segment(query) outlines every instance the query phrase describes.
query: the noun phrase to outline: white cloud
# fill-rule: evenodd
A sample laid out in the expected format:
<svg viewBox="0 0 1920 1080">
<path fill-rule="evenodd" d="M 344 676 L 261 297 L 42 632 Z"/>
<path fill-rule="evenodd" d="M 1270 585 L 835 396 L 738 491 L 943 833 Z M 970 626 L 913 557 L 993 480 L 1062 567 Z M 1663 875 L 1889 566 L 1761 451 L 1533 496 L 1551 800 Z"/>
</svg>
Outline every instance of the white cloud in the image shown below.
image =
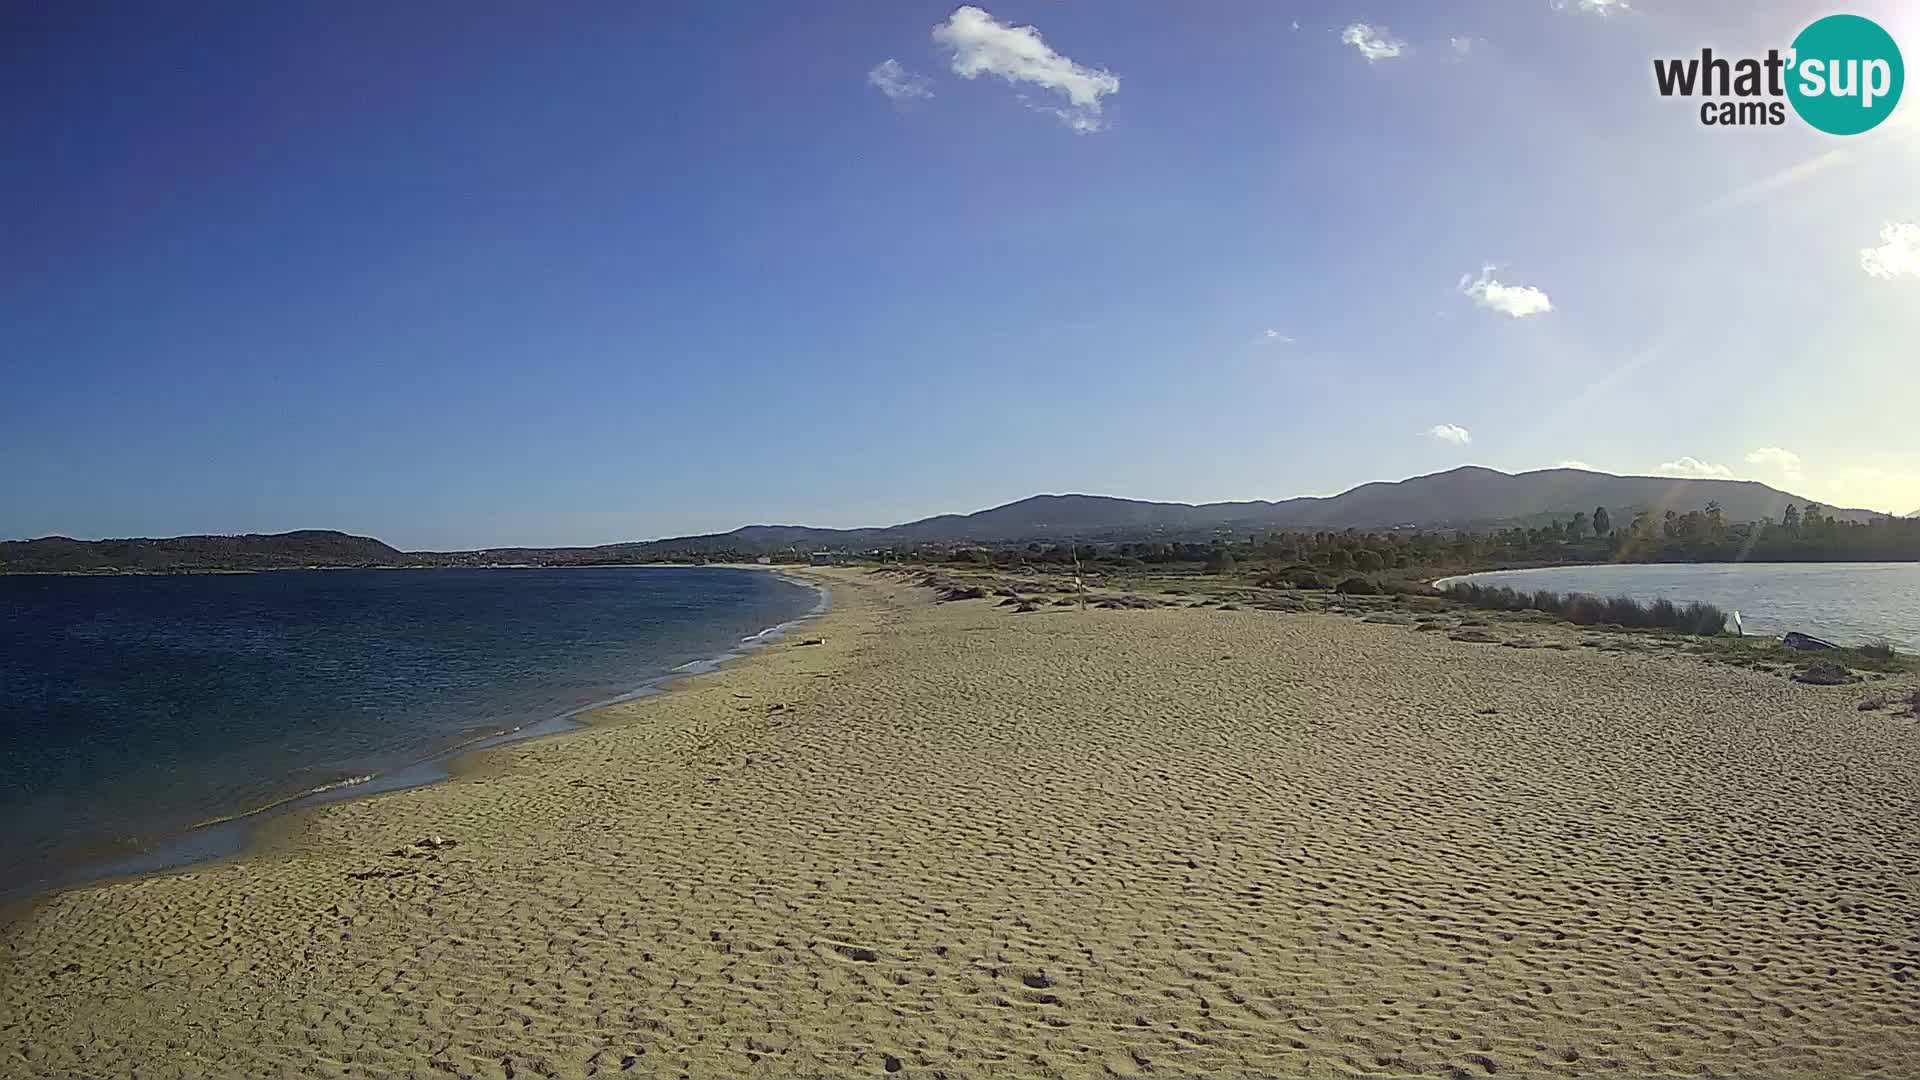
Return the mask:
<svg viewBox="0 0 1920 1080">
<path fill-rule="evenodd" d="M 1575 459 L 1565 459 L 1555 463 L 1554 468 L 1567 469 L 1573 469 L 1596 472 L 1601 470 L 1586 462 Z"/>
<path fill-rule="evenodd" d="M 1024 95 L 1020 95 L 1020 100 L 1030 108 L 1056 117 L 1078 134 L 1091 134 L 1105 129 L 1107 123 L 1101 116 L 1070 107 L 1059 107 L 1037 106 L 1027 102 Z"/>
<path fill-rule="evenodd" d="M 1745 455 L 1745 460 L 1752 464 L 1770 464 L 1785 468 L 1797 468 L 1802 460 L 1799 455 L 1789 450 L 1775 446 L 1756 448 Z"/>
<path fill-rule="evenodd" d="M 1861 249 L 1860 264 L 1863 271 L 1876 278 L 1891 279 L 1898 277 L 1920 276 L 1920 224 L 1908 223 L 1887 224 L 1881 231 L 1882 243 L 1876 247 Z"/>
<path fill-rule="evenodd" d="M 1491 278 L 1493 267 L 1484 267 L 1478 279 L 1469 274 L 1462 275 L 1457 285 L 1457 289 L 1480 306 L 1516 319 L 1547 313 L 1554 309 L 1547 294 L 1534 286 L 1510 286 Z"/>
<path fill-rule="evenodd" d="M 1397 58 L 1409 50 L 1405 41 L 1393 37 L 1385 27 L 1377 28 L 1365 23 L 1355 23 L 1346 27 L 1341 34 L 1341 41 L 1356 48 L 1370 63 L 1378 60 Z"/>
<path fill-rule="evenodd" d="M 952 52 L 951 71 L 971 80 L 982 75 L 996 75 L 1012 83 L 1029 83 L 1064 95 L 1070 106 L 1044 108 L 1081 134 L 1104 129 L 1101 99 L 1120 90 L 1120 78 L 1105 70 L 1087 68 L 1052 50 L 1033 26 L 1016 27 L 1002 24 L 981 8 L 969 5 L 958 8 L 931 32 L 934 41 Z"/>
<path fill-rule="evenodd" d="M 1801 459 L 1799 455 L 1789 450 L 1775 446 L 1756 448 L 1745 455 L 1745 460 L 1748 464 L 1757 465 L 1776 470 L 1788 483 L 1798 483 L 1802 480 Z"/>
<path fill-rule="evenodd" d="M 1603 17 L 1632 10 L 1629 0 L 1551 0 L 1551 7 L 1557 11 L 1572 11 L 1583 14 L 1597 15 Z"/>
<path fill-rule="evenodd" d="M 1279 345 L 1292 345 L 1295 339 L 1281 333 L 1278 329 L 1269 328 L 1264 331 L 1261 340 L 1262 344 Z"/>
<path fill-rule="evenodd" d="M 1301 24 L 1298 19 L 1291 20 L 1291 29 L 1298 32 L 1301 28 Z"/>
<path fill-rule="evenodd" d="M 1659 475 L 1684 478 L 1729 479 L 1733 477 L 1733 471 L 1727 466 L 1706 462 L 1687 455 L 1674 460 L 1660 464 L 1656 470 Z"/>
<path fill-rule="evenodd" d="M 1469 56 L 1477 44 L 1476 39 L 1470 36 L 1449 36 L 1449 46 L 1456 56 L 1461 57 Z"/>
<path fill-rule="evenodd" d="M 1434 438 L 1442 442 L 1457 446 L 1465 446 L 1471 444 L 1472 438 L 1470 431 L 1465 427 L 1449 423 L 1444 423 L 1433 426 L 1428 433 Z"/>
<path fill-rule="evenodd" d="M 868 71 L 867 82 L 894 101 L 906 101 L 933 96 L 928 78 L 905 68 L 893 59 L 889 58 Z"/>
</svg>

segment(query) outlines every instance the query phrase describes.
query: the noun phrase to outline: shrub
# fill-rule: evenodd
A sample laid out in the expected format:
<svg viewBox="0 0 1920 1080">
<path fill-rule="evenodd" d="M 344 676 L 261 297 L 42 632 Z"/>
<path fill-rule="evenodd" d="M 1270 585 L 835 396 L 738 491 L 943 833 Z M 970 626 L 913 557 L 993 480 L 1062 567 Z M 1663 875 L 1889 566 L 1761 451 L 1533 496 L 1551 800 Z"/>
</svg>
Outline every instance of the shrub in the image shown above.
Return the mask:
<svg viewBox="0 0 1920 1080">
<path fill-rule="evenodd" d="M 1581 625 L 1615 625 L 1628 628 L 1669 629 L 1697 635 L 1710 636 L 1724 633 L 1728 615 L 1713 605 L 1701 603 L 1678 605 L 1663 598 L 1646 605 L 1627 597 L 1597 598 L 1578 593 L 1560 594 L 1545 590 L 1525 593 L 1501 586 L 1482 586 L 1471 583 L 1457 583 L 1446 590 L 1447 597 L 1472 607 L 1513 612 L 1533 610 L 1555 615 Z"/>
<path fill-rule="evenodd" d="M 1211 553 L 1204 566 L 1204 571 L 1208 573 L 1230 573 L 1235 570 L 1236 564 L 1231 554 L 1223 549 Z"/>
<path fill-rule="evenodd" d="M 1612 597 L 1605 601 L 1604 619 L 1606 623 L 1626 627 L 1635 627 L 1643 625 L 1644 610 L 1638 603 L 1627 597 Z"/>
<path fill-rule="evenodd" d="M 1855 680 L 1847 668 L 1828 660 L 1820 659 L 1812 661 L 1791 677 L 1796 681 L 1816 685 L 1841 685 Z"/>
<path fill-rule="evenodd" d="M 1273 588 L 1325 589 L 1329 587 L 1329 582 L 1311 567 L 1295 566 L 1265 576 L 1255 583 L 1262 587 Z"/>
<path fill-rule="evenodd" d="M 1871 659 L 1882 661 L 1892 661 L 1896 656 L 1896 650 L 1890 642 L 1884 639 L 1879 639 L 1873 642 L 1860 646 L 1857 651 L 1864 656 Z"/>
<path fill-rule="evenodd" d="M 1648 607 L 1647 618 L 1653 625 L 1663 627 L 1670 627 L 1678 625 L 1680 616 L 1678 608 L 1670 601 L 1664 598 L 1658 598 Z"/>
<path fill-rule="evenodd" d="M 1355 575 L 1342 580 L 1335 588 L 1339 593 L 1351 595 L 1378 595 L 1380 590 L 1369 578 Z"/>
<path fill-rule="evenodd" d="M 1725 612 L 1713 605 L 1699 602 L 1692 602 L 1681 608 L 1679 613 L 1681 621 L 1679 628 L 1688 633 L 1703 636 L 1715 636 L 1725 633 L 1728 616 Z"/>
<path fill-rule="evenodd" d="M 1569 621 L 1579 625 L 1594 625 L 1604 621 L 1606 614 L 1606 607 L 1604 602 L 1588 595 L 1575 593 L 1567 596 L 1563 614 Z"/>
</svg>

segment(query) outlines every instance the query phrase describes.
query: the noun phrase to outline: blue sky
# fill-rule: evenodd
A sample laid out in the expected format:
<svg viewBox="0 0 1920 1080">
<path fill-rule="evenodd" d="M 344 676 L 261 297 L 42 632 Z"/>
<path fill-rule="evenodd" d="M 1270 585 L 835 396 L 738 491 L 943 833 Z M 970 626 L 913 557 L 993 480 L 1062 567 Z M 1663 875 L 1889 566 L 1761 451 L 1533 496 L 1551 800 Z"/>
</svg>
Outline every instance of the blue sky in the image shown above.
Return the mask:
<svg viewBox="0 0 1920 1080">
<path fill-rule="evenodd" d="M 1191 501 L 1315 494 L 1472 463 L 1516 470 L 1578 460 L 1606 470 L 1752 476 L 1828 502 L 1902 512 L 1920 508 L 1920 451 L 1912 440 L 1920 311 L 1920 101 L 1865 136 L 1831 138 L 1804 125 L 1716 130 L 1653 90 L 1650 58 L 1783 47 L 1827 7 L 1797 3 L 1499 0 L 1477 3 L 1002 3 L 975 10 L 898 1 L 792 9 L 740 4 L 13 5 L 0 24 L 0 536 L 109 536 L 339 527 L 410 547 L 607 542 L 772 522 L 877 525 L 1060 490 Z M 1920 20 L 1898 3 L 1858 4 L 1916 53 Z"/>
</svg>

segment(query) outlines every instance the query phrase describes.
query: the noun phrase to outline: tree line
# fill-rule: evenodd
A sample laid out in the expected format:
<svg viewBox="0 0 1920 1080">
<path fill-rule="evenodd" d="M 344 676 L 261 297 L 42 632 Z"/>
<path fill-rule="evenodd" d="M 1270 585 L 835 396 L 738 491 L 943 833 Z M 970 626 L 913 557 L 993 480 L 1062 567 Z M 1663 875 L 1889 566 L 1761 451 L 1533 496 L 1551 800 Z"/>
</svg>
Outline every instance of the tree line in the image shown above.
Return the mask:
<svg viewBox="0 0 1920 1080">
<path fill-rule="evenodd" d="M 1210 542 L 1143 540 L 1101 544 L 1041 543 L 952 549 L 945 554 L 956 560 L 998 564 L 1083 562 L 1106 566 L 1137 567 L 1197 564 L 1218 572 L 1247 564 L 1310 567 L 1327 574 L 1456 571 L 1500 565 L 1593 562 L 1860 561 L 1920 561 L 1920 519 L 1879 518 L 1863 523 L 1836 519 L 1815 503 L 1789 507 L 1778 521 L 1727 522 L 1717 502 L 1685 512 L 1639 510 L 1622 523 L 1606 506 L 1553 519 L 1545 524 L 1490 530 L 1278 530 L 1215 538 Z M 926 556 L 926 551 L 900 551 L 896 557 Z"/>
</svg>

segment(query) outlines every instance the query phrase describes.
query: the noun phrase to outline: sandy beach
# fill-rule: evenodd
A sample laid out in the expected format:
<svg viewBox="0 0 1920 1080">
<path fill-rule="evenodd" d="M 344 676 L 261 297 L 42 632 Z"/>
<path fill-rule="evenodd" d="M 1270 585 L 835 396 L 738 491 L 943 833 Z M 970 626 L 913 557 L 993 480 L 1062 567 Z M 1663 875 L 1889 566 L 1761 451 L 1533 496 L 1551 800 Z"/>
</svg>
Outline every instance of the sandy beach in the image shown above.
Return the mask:
<svg viewBox="0 0 1920 1080">
<path fill-rule="evenodd" d="M 0 1076 L 143 1076 L 1328 1076 L 1904 1076 L 1920 1074 L 1920 738 L 1914 722 L 1855 710 L 1861 694 L 1660 655 L 1494 648 L 1340 617 L 1259 611 L 1049 609 L 1023 616 L 981 601 L 942 604 L 898 578 L 833 570 L 834 609 L 780 645 L 658 697 L 609 708 L 588 731 L 489 751 L 449 783 L 282 818 L 246 858 L 65 892 L 0 929 Z"/>
</svg>

